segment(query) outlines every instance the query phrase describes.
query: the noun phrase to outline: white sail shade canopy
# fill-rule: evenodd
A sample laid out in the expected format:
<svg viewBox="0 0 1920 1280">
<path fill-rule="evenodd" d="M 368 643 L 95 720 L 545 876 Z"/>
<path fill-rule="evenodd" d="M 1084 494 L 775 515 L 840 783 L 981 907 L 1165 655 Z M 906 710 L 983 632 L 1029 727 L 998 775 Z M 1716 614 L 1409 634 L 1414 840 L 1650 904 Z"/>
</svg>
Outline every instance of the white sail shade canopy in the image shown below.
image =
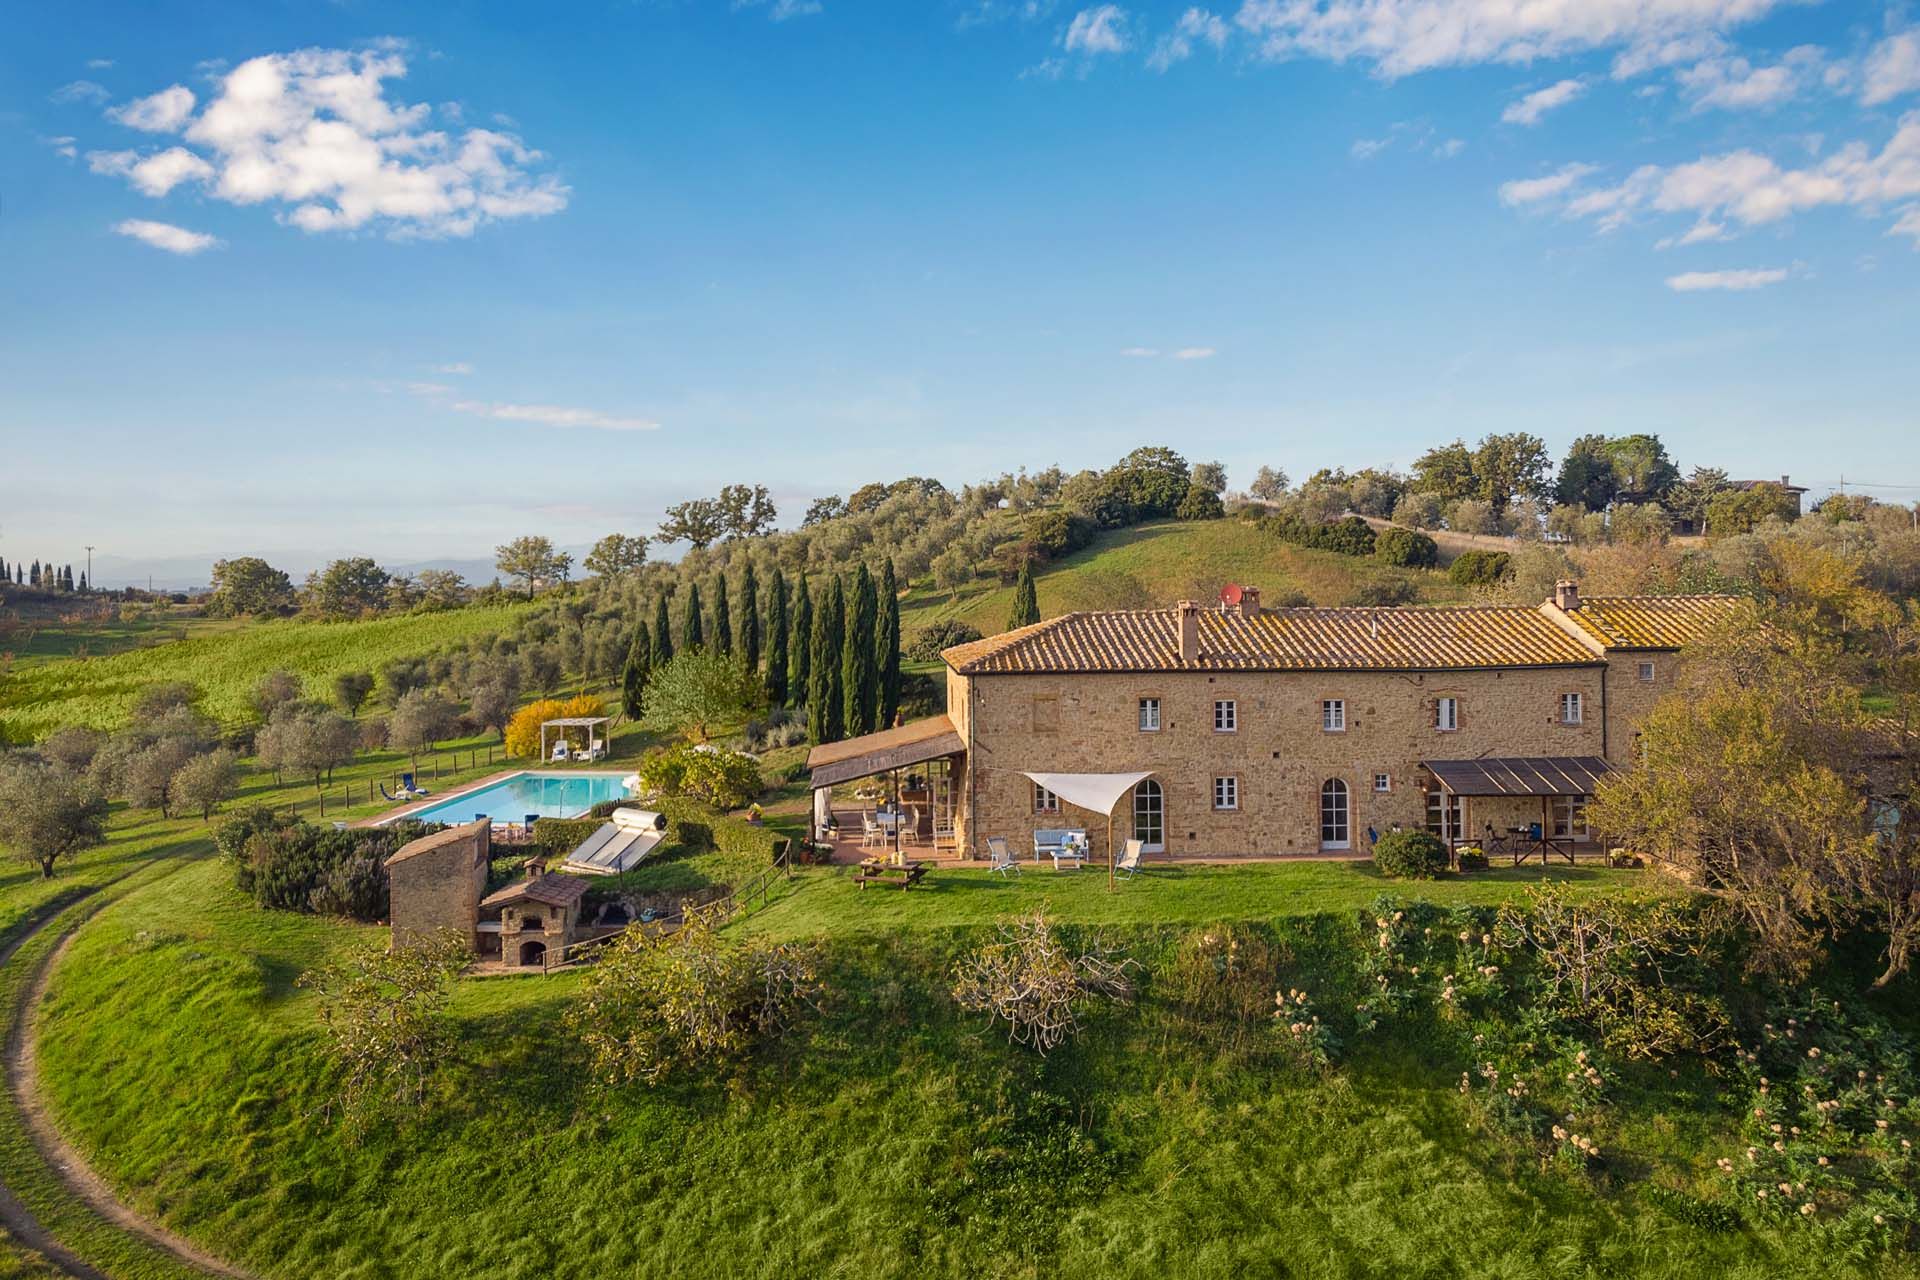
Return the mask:
<svg viewBox="0 0 1920 1280">
<path fill-rule="evenodd" d="M 1103 773 L 1063 773 L 1025 772 L 1025 776 L 1039 786 L 1069 804 L 1104 815 L 1110 815 L 1118 801 L 1142 781 L 1150 777 L 1151 772 Z"/>
</svg>

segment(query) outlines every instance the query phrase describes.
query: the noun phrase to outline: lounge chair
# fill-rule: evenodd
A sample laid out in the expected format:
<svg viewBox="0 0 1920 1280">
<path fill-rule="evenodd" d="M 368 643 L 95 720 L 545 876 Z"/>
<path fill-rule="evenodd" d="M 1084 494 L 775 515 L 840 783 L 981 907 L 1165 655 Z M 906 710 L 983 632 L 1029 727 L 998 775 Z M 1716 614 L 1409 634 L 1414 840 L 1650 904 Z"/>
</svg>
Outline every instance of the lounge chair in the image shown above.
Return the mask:
<svg viewBox="0 0 1920 1280">
<path fill-rule="evenodd" d="M 1137 839 L 1129 839 L 1125 843 L 1122 855 L 1115 865 L 1116 871 L 1123 873 L 1130 877 L 1137 875 L 1143 870 L 1144 842 Z"/>
<path fill-rule="evenodd" d="M 556 743 L 550 757 L 550 762 L 566 762 L 569 758 L 570 748 L 568 743 L 563 739 Z"/>
<path fill-rule="evenodd" d="M 986 842 L 991 860 L 990 870 L 997 873 L 1010 872 L 1017 876 L 1021 868 L 1003 837 L 989 837 Z"/>
<path fill-rule="evenodd" d="M 595 759 L 605 758 L 609 753 L 605 741 L 598 739 L 592 739 L 588 748 L 588 759 Z"/>
</svg>

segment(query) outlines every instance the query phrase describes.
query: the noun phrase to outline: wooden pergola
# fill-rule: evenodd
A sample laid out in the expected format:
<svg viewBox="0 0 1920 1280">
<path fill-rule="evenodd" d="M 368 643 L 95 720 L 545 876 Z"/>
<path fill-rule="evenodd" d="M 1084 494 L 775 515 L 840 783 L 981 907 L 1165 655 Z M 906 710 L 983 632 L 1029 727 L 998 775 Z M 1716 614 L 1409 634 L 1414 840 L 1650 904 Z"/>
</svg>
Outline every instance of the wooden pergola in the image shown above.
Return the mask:
<svg viewBox="0 0 1920 1280">
<path fill-rule="evenodd" d="M 1544 864 L 1549 852 L 1558 852 L 1572 863 L 1575 839 L 1554 837 L 1550 804 L 1554 799 L 1583 798 L 1593 795 L 1599 782 L 1614 770 L 1602 756 L 1483 758 L 1466 760 L 1427 760 L 1420 763 L 1443 793 L 1462 798 L 1461 830 L 1448 843 L 1456 860 L 1460 847 L 1482 843 L 1473 825 L 1472 802 L 1474 798 L 1540 798 L 1541 811 L 1540 836 L 1515 853 L 1515 865 L 1524 857 L 1538 851 Z"/>
<path fill-rule="evenodd" d="M 547 745 L 549 728 L 560 728 L 564 742 L 567 731 L 573 729 L 582 729 L 591 731 L 594 727 L 611 724 L 611 717 L 600 716 L 596 717 L 566 717 L 543 721 L 541 725 L 540 754 L 543 763 L 550 760 Z M 591 743 L 594 739 L 589 731 L 588 742 Z"/>
</svg>

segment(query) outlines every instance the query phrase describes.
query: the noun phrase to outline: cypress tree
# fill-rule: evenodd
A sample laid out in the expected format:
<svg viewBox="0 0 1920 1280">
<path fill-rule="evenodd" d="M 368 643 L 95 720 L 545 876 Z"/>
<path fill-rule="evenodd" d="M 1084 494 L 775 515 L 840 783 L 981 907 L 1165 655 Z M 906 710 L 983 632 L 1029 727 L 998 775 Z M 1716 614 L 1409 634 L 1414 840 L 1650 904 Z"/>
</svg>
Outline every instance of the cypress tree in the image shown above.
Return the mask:
<svg viewBox="0 0 1920 1280">
<path fill-rule="evenodd" d="M 758 581 L 750 559 L 744 567 L 741 582 L 741 621 L 739 639 L 739 650 L 743 669 L 750 679 L 758 674 L 761 644 L 761 626 Z"/>
<path fill-rule="evenodd" d="M 650 674 L 652 659 L 652 642 L 646 622 L 642 620 L 636 628 L 623 671 L 622 695 L 623 709 L 629 718 L 637 719 L 642 714 L 642 700 L 645 686 Z"/>
<path fill-rule="evenodd" d="M 36 587 L 40 585 L 40 579 L 41 575 L 40 564 L 37 559 L 32 562 L 28 585 Z"/>
<path fill-rule="evenodd" d="M 826 629 L 829 648 L 825 664 L 825 673 L 828 681 L 827 714 L 833 741 L 846 737 L 845 731 L 841 651 L 844 643 L 847 608 L 845 588 L 842 578 L 836 574 L 826 602 L 828 616 Z M 816 656 L 816 665 L 821 660 Z"/>
<path fill-rule="evenodd" d="M 787 586 L 784 573 L 776 569 L 769 587 L 767 627 L 767 660 L 764 686 L 771 706 L 783 706 L 787 699 L 788 651 L 789 627 Z"/>
<path fill-rule="evenodd" d="M 79 583 L 79 589 L 82 594 L 88 593 L 89 587 L 86 573 L 83 571 L 80 576 Z"/>
<path fill-rule="evenodd" d="M 884 562 L 879 585 L 879 618 L 876 633 L 876 662 L 878 673 L 878 709 L 876 728 L 883 729 L 892 727 L 898 715 L 901 689 L 900 621 L 897 583 L 893 559 L 889 555 Z"/>
<path fill-rule="evenodd" d="M 696 583 L 689 585 L 688 597 L 682 620 L 681 651 L 692 653 L 703 648 L 702 611 L 698 587 Z"/>
<path fill-rule="evenodd" d="M 714 651 L 723 657 L 731 654 L 733 649 L 733 635 L 731 623 L 728 582 L 725 573 L 722 571 L 716 575 L 714 594 Z"/>
<path fill-rule="evenodd" d="M 877 597 L 873 577 L 863 562 L 857 569 L 847 605 L 846 635 L 842 648 L 842 677 L 843 717 L 847 737 L 860 736 L 874 731 L 878 692 L 878 680 L 876 662 Z"/>
<path fill-rule="evenodd" d="M 798 579 L 790 613 L 789 665 L 787 682 L 790 698 L 803 703 L 810 703 L 811 695 L 810 680 L 812 644 L 811 636 L 814 613 L 814 607 L 807 575 L 803 570 Z"/>
<path fill-rule="evenodd" d="M 808 721 L 810 739 L 817 744 L 836 740 L 840 709 L 835 680 L 839 670 L 838 653 L 839 629 L 835 626 L 831 597 L 826 596 L 812 613 L 808 643 L 809 650 Z"/>
<path fill-rule="evenodd" d="M 10 571 L 3 557 L 0 557 L 0 582 L 11 583 Z"/>
<path fill-rule="evenodd" d="M 675 656 L 671 632 L 668 596 L 664 593 L 657 599 L 653 631 L 653 652 L 652 657 L 655 664 L 663 666 Z"/>
<path fill-rule="evenodd" d="M 1040 616 L 1030 562 L 1024 562 L 1017 579 L 1014 602 L 1007 629 L 1012 630 L 1039 622 Z"/>
</svg>

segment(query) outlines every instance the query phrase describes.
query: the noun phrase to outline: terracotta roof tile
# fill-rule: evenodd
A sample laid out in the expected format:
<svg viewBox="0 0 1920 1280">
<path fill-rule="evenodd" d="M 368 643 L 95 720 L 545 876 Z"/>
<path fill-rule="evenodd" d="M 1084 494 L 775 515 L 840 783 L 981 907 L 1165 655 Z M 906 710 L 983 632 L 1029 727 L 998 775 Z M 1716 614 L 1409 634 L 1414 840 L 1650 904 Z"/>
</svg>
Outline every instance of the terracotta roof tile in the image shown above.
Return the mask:
<svg viewBox="0 0 1920 1280">
<path fill-rule="evenodd" d="M 1581 599 L 1579 606 L 1566 615 L 1603 646 L 1618 649 L 1677 649 L 1700 639 L 1705 633 L 1729 617 L 1739 605 L 1739 597 L 1719 595 L 1595 597 Z"/>
<path fill-rule="evenodd" d="M 544 873 L 537 877 L 504 888 L 482 900 L 481 906 L 488 908 L 526 899 L 557 907 L 565 907 L 579 900 L 587 891 L 588 886 L 584 880 L 553 873 Z"/>
<path fill-rule="evenodd" d="M 1178 652 L 1174 609 L 1072 613 L 1008 633 L 946 650 L 941 656 L 961 674 L 1124 671 L 1351 670 L 1431 670 L 1592 665 L 1598 655 L 1536 609 L 1470 606 L 1429 608 L 1299 608 L 1266 610 L 1252 617 L 1212 610 L 1199 613 L 1198 659 L 1182 664 Z"/>
</svg>

